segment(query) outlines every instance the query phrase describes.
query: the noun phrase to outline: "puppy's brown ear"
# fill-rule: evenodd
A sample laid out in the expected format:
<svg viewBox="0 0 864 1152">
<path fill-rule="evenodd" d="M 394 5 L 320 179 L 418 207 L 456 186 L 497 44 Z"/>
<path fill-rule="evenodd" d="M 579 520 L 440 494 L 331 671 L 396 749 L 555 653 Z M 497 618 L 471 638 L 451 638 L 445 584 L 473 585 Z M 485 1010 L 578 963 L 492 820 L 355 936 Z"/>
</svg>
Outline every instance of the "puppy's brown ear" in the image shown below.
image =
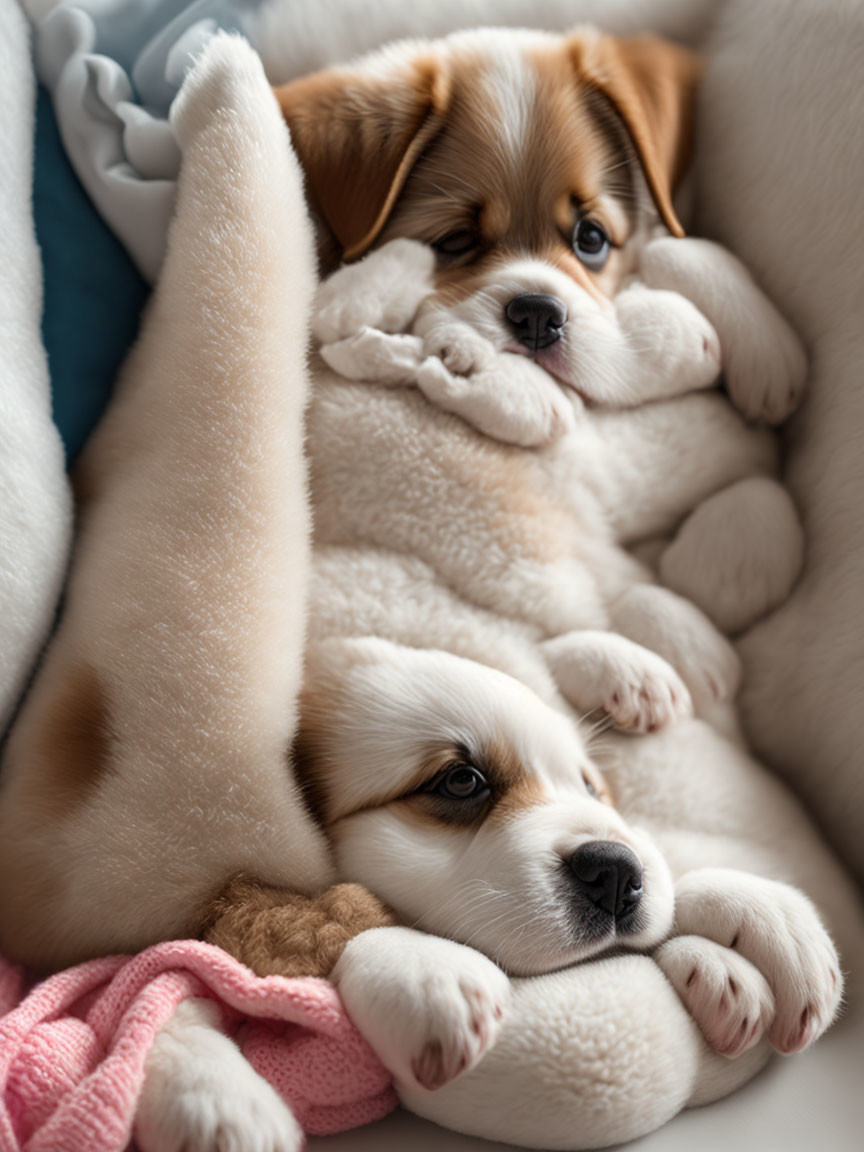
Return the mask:
<svg viewBox="0 0 864 1152">
<path fill-rule="evenodd" d="M 701 70 L 700 58 L 685 48 L 651 37 L 624 39 L 588 33 L 572 36 L 569 45 L 572 59 L 580 79 L 590 88 L 600 93 L 612 106 L 625 125 L 641 163 L 654 201 L 662 219 L 674 236 L 684 236 L 684 231 L 673 208 L 672 194 L 687 165 L 691 151 L 696 89 Z"/>
<path fill-rule="evenodd" d="M 359 256 L 372 244 L 385 223 L 414 164 L 444 122 L 449 98 L 449 82 L 443 63 L 431 52 L 372 68 L 335 68 L 303 78 L 274 90 L 290 129 L 294 146 L 306 174 L 308 189 L 313 201 L 340 244 L 344 260 Z"/>
</svg>

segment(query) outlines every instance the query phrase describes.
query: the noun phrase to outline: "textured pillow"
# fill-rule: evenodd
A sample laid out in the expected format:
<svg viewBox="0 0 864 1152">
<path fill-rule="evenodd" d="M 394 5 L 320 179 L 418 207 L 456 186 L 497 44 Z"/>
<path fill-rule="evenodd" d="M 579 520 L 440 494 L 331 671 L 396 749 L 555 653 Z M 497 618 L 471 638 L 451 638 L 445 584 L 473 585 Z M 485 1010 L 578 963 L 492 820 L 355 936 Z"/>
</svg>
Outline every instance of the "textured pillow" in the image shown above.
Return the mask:
<svg viewBox="0 0 864 1152">
<path fill-rule="evenodd" d="M 105 407 L 119 366 L 137 334 L 140 315 L 149 290 L 117 239 L 99 216 L 77 178 L 65 154 L 47 91 L 38 89 L 34 185 L 34 212 L 37 237 L 42 253 L 44 286 L 43 339 L 48 355 L 51 379 L 53 415 L 63 440 L 68 462 L 74 459 Z"/>
</svg>

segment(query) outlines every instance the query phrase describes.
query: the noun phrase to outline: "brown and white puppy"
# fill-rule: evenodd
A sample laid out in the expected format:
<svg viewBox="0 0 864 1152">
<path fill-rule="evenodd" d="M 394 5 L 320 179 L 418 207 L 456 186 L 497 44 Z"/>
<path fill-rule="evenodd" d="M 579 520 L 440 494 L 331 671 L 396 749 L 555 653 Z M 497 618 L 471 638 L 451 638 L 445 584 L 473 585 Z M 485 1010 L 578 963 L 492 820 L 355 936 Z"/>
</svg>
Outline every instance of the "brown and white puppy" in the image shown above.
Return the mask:
<svg viewBox="0 0 864 1152">
<path fill-rule="evenodd" d="M 657 847 L 620 817 L 577 725 L 511 676 L 443 651 L 422 651 L 374 639 L 322 642 L 314 648 L 303 699 L 296 762 L 314 811 L 331 842 L 338 874 L 367 885 L 396 911 L 402 922 L 475 947 L 513 974 L 531 975 L 572 964 L 617 944 L 642 951 L 660 942 L 672 923 L 672 880 Z"/>
<path fill-rule="evenodd" d="M 361 262 L 337 273 L 357 273 L 357 292 L 343 292 L 339 307 L 318 311 L 316 337 L 332 348 L 368 327 L 404 334 L 412 323 L 426 361 L 470 380 L 489 360 L 517 361 L 538 376 L 580 388 L 593 381 L 592 401 L 633 405 L 650 398 L 634 386 L 642 341 L 620 331 L 613 301 L 656 224 L 681 235 L 671 196 L 685 162 L 698 63 L 689 52 L 648 38 L 621 42 L 586 29 L 567 36 L 481 29 L 433 43 L 406 42 L 346 68 L 332 70 L 276 90 L 321 220 L 324 263 L 383 245 L 371 262 L 413 239 L 437 254 L 431 296 L 425 273 L 402 273 L 384 311 Z M 673 476 L 654 467 L 644 482 L 630 432 L 621 426 L 621 446 L 590 459 L 575 440 L 553 457 L 533 460 L 457 433 L 440 414 L 411 397 L 382 398 L 346 384 L 322 368 L 308 426 L 319 544 L 367 543 L 423 559 L 466 600 L 539 629 L 543 638 L 614 630 L 622 634 L 613 657 L 606 640 L 591 647 L 596 667 L 621 669 L 620 647 L 627 643 L 629 675 L 649 704 L 615 720 L 637 731 L 655 727 L 690 709 L 689 693 L 699 709 L 735 693 L 738 663 L 726 640 L 688 602 L 652 591 L 635 624 L 623 610 L 623 598 L 644 575 L 618 545 L 675 530 L 698 502 L 747 475 L 772 469 L 773 444 L 725 410 L 719 396 L 654 414 L 661 429 L 644 430 L 643 443 L 688 457 Z M 719 367 L 711 324 L 701 320 L 693 353 L 707 362 L 700 388 L 716 379 Z M 702 419 L 714 441 L 718 419 L 729 433 L 722 446 L 704 445 L 689 430 Z M 598 693 L 566 692 L 576 710 L 591 711 Z M 638 496 L 625 501 L 617 472 L 626 465 Z M 788 394 L 786 374 L 780 369 L 777 388 Z M 603 371 L 584 371 L 590 357 Z M 796 575 L 795 556 L 783 571 Z M 658 671 L 657 654 L 671 666 Z"/>
</svg>

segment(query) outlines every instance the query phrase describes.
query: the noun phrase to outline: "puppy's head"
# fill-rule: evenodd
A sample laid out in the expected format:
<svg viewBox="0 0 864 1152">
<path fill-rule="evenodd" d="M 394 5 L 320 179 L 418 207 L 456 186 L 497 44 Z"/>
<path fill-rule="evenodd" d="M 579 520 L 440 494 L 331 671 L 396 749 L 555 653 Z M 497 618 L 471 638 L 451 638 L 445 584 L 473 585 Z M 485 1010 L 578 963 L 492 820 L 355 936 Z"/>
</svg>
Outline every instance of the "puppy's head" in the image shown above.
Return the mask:
<svg viewBox="0 0 864 1152">
<path fill-rule="evenodd" d="M 407 923 L 476 947 L 512 973 L 526 975 L 557 969 L 615 946 L 646 948 L 659 942 L 672 925 L 672 881 L 662 857 L 648 836 L 627 826 L 616 810 L 575 726 L 511 677 L 449 654 L 406 649 L 375 639 L 323 646 L 310 669 L 296 760 L 312 806 L 331 840 L 340 874 L 369 887 Z"/>
<path fill-rule="evenodd" d="M 579 361 L 612 296 L 635 267 L 641 245 L 658 217 L 675 236 L 683 234 L 671 198 L 687 161 L 697 60 L 686 50 L 652 38 L 621 40 L 584 29 L 566 37 L 533 32 L 489 29 L 457 34 L 441 41 L 399 43 L 351 67 L 329 70 L 276 89 L 306 176 L 311 199 L 335 244 L 329 258 L 353 259 L 384 241 L 405 236 L 433 246 L 439 256 L 434 303 L 439 311 L 473 325 L 500 349 L 530 355 L 561 381 L 575 385 Z"/>
</svg>

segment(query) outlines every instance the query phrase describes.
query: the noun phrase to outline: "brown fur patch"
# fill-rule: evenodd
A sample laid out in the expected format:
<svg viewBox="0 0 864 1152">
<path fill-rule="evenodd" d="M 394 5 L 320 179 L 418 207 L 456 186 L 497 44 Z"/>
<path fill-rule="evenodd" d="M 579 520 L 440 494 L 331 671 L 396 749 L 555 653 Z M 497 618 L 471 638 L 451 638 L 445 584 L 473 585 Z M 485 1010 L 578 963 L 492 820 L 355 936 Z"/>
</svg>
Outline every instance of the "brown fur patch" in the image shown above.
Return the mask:
<svg viewBox="0 0 864 1152">
<path fill-rule="evenodd" d="M 55 674 L 50 681 L 42 680 L 34 689 L 13 732 L 8 751 L 8 759 L 25 758 L 32 765 L 23 784 L 37 807 L 44 811 L 62 813 L 83 802 L 110 769 L 112 744 L 110 713 L 107 695 L 95 670 L 87 665 L 72 665 L 61 677 Z"/>
<path fill-rule="evenodd" d="M 243 963 L 259 976 L 278 975 L 286 977 L 328 977 L 347 944 L 353 937 L 370 928 L 395 925 L 398 921 L 390 910 L 362 886 L 355 884 L 338 884 L 314 898 L 261 884 L 247 877 L 236 877 L 225 887 L 204 912 L 200 933 L 202 939 L 221 948 Z"/>
<path fill-rule="evenodd" d="M 335 68 L 299 79 L 274 91 L 291 130 L 292 142 L 303 166 L 315 204 L 341 246 L 343 259 L 351 259 L 365 251 L 375 240 L 419 154 L 440 127 L 448 103 L 449 89 L 448 77 L 435 53 L 420 53 L 388 75 L 356 69 Z"/>
</svg>

